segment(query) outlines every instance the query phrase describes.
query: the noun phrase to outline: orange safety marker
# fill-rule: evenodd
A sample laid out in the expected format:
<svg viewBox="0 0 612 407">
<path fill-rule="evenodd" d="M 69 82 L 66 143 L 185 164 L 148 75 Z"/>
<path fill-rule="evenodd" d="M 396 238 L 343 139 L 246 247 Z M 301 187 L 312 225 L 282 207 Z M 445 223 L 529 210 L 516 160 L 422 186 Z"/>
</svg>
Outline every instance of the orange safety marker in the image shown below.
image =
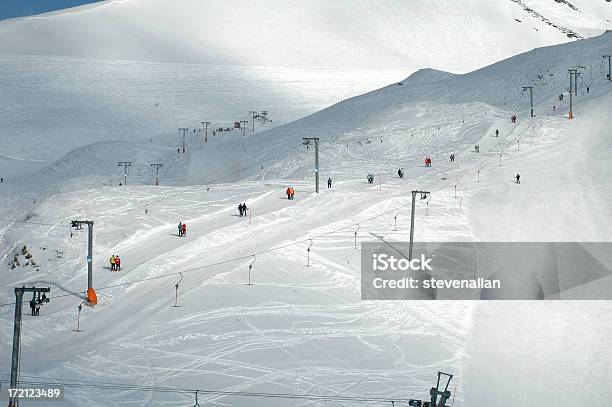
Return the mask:
<svg viewBox="0 0 612 407">
<path fill-rule="evenodd" d="M 96 305 L 97 303 L 97 296 L 94 289 L 92 288 L 88 288 L 87 291 L 87 300 L 90 305 Z"/>
</svg>

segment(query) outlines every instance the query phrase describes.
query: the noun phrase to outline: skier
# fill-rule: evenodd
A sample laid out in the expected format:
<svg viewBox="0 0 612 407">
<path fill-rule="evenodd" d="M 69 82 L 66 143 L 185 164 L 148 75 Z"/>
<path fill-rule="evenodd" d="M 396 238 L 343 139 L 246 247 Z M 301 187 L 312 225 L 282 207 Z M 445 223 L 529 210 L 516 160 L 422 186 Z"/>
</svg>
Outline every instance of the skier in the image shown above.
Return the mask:
<svg viewBox="0 0 612 407">
<path fill-rule="evenodd" d="M 183 223 L 179 222 L 178 227 L 178 236 L 180 237 L 182 236 L 182 232 L 183 228 L 182 229 L 182 224 Z"/>
<path fill-rule="evenodd" d="M 146 207 L 145 209 L 145 215 L 149 214 L 148 213 L 148 209 Z"/>
<path fill-rule="evenodd" d="M 40 312 L 40 306 L 41 306 L 40 302 L 36 302 L 35 307 L 35 315 L 38 316 Z"/>
<path fill-rule="evenodd" d="M 289 200 L 291 199 L 291 187 L 288 187 L 286 191 L 288 201 Z"/>
<path fill-rule="evenodd" d="M 402 169 L 400 169 L 402 168 L 398 169 L 398 176 L 401 180 L 402 179 L 404 174 L 403 173 Z"/>
<path fill-rule="evenodd" d="M 0 183 L 3 183 L 3 179 L 4 178 L 0 177 Z"/>
<path fill-rule="evenodd" d="M 328 188 L 331 188 L 332 186 L 332 181 L 331 176 L 329 179 L 328 177 L 327 184 Z"/>
<path fill-rule="evenodd" d="M 498 137 L 499 135 L 499 131 L 497 128 L 495 132 L 495 137 Z"/>
<path fill-rule="evenodd" d="M 454 162 L 455 156 L 456 155 L 452 154 L 450 156 L 450 162 Z"/>
<path fill-rule="evenodd" d="M 241 218 L 243 215 L 243 210 L 242 203 L 238 205 L 239 215 Z"/>
<path fill-rule="evenodd" d="M 121 261 L 119 256 L 117 254 L 115 257 L 115 271 L 120 271 L 121 269 Z"/>
<path fill-rule="evenodd" d="M 31 312 L 31 316 L 35 316 L 35 312 L 36 304 L 34 299 L 33 299 L 28 303 L 30 304 Z"/>
<path fill-rule="evenodd" d="M 479 153 L 479 145 L 477 145 L 479 144 L 475 145 L 475 152 L 478 153 Z"/>
<path fill-rule="evenodd" d="M 557 110 L 556 109 L 556 105 L 553 105 L 553 111 Z"/>
<path fill-rule="evenodd" d="M 295 191 L 294 188 L 291 188 L 290 199 L 293 200 L 294 200 Z"/>
<path fill-rule="evenodd" d="M 247 212 L 248 208 L 247 209 L 246 203 L 242 203 L 242 208 L 243 216 L 247 216 Z"/>
<path fill-rule="evenodd" d="M 515 176 L 516 180 L 516 183 L 519 184 L 520 184 L 520 174 L 517 173 L 516 178 Z"/>
<path fill-rule="evenodd" d="M 111 271 L 115 271 L 116 266 L 115 265 L 115 257 L 113 254 L 110 258 Z"/>
<path fill-rule="evenodd" d="M 186 230 L 187 228 L 185 223 L 183 223 L 182 226 L 182 235 L 183 237 L 186 236 Z"/>
<path fill-rule="evenodd" d="M 586 89 L 587 95 L 590 91 L 590 87 L 588 85 Z"/>
</svg>

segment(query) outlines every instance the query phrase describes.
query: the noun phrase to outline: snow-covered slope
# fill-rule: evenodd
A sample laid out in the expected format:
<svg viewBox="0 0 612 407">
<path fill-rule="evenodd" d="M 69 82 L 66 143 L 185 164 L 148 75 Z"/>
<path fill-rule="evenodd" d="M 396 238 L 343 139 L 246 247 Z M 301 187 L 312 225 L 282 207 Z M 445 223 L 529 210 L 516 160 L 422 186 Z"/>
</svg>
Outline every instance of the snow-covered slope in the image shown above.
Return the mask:
<svg viewBox="0 0 612 407">
<path fill-rule="evenodd" d="M 612 32 L 596 38 L 538 49 L 461 76 L 425 69 L 399 83 L 345 101 L 298 121 L 250 136 L 217 136 L 201 147 L 193 140 L 188 154 L 149 150 L 137 144 L 116 144 L 142 157 L 141 164 L 156 154 L 167 160 L 161 187 L 153 187 L 148 173 L 140 184 L 119 188 L 102 185 L 104 172 L 117 165 L 112 142 L 83 147 L 76 158 L 65 157 L 45 176 L 73 181 L 85 191 L 57 193 L 27 206 L 28 223 L 3 223 L 2 255 L 11 256 L 26 244 L 38 265 L 0 271 L 2 303 L 12 301 L 12 287 L 24 284 L 49 285 L 55 298 L 42 308 L 43 317 L 24 319 L 22 380 L 51 377 L 82 387 L 69 387 L 64 405 L 193 405 L 193 394 L 86 388 L 87 381 L 187 389 L 380 396 L 391 398 L 425 397 L 438 369 L 456 374 L 455 406 L 584 405 L 604 406 L 610 391 L 609 302 L 481 303 L 359 301 L 359 250 L 354 249 L 354 231 L 359 243 L 373 240 L 372 232 L 394 242 L 409 239 L 409 192 L 418 186 L 431 190 L 430 200 L 418 202 L 416 236 L 420 241 L 610 241 L 612 171 L 607 159 L 612 153 L 610 141 L 612 86 L 605 78 L 601 55 L 611 48 Z M 69 233 L 69 221 L 77 217 L 95 220 L 94 280 L 101 304 L 81 314 L 82 333 L 71 332 L 86 280 L 85 232 Z M 334 187 L 314 194 L 312 182 L 313 152 L 301 145 L 303 135 L 321 137 L 321 179 L 334 178 Z M 211 393 L 200 397 L 200 404 L 247 405 L 304 405 L 299 400 L 246 399 Z M 567 120 L 567 97 L 560 105 L 557 95 L 567 89 L 567 68 L 584 65 L 573 121 Z M 13 309 L 0 306 L 0 354 L 8 362 Z M 21 184 L 9 183 L 0 186 L 17 194 L 38 190 L 49 181 L 32 176 Z M 111 253 L 121 254 L 125 270 L 114 274 L 104 266 Z M 533 84 L 537 117 L 529 119 L 528 98 L 519 87 Z M 173 236 L 179 219 L 190 225 L 187 238 Z M 238 202 L 247 202 L 252 216 L 240 219 L 235 213 Z M 294 202 L 282 198 L 285 186 L 294 185 L 298 193 Z M 173 308 L 178 272 L 183 272 L 177 308 Z M 425 154 L 434 157 L 431 169 L 420 166 Z M 365 173 L 375 172 L 375 185 L 365 183 Z M 399 167 L 406 169 L 404 180 L 393 176 Z M 511 182 L 517 171 L 523 176 L 521 186 Z M 611 280 L 602 278 L 601 287 L 612 289 Z M 509 115 L 518 114 L 518 124 L 509 123 Z M 458 156 L 456 163 L 447 162 L 450 152 Z M 253 285 L 247 285 L 250 264 Z M 167 186 L 190 181 L 192 186 Z M 587 395 L 575 389 L 589 387 Z"/>
<path fill-rule="evenodd" d="M 251 137 L 253 144 L 263 146 L 270 140 L 274 140 L 276 149 L 280 143 L 296 144 L 301 136 L 320 137 L 326 143 L 332 143 L 322 153 L 344 154 L 356 142 L 364 142 L 363 155 L 371 157 L 371 165 L 376 165 L 377 156 L 370 153 L 389 154 L 399 147 L 410 150 L 412 159 L 420 160 L 425 153 L 444 160 L 458 143 L 467 148 L 489 132 L 493 122 L 519 112 L 524 115 L 529 113 L 529 94 L 522 91 L 522 86 L 533 86 L 534 102 L 537 116 L 558 118 L 567 114 L 569 103 L 567 95 L 564 101 L 558 101 L 557 96 L 567 90 L 569 82 L 567 70 L 582 65 L 579 81 L 579 98 L 575 101 L 574 114 L 582 114 L 582 97 L 591 98 L 609 92 L 605 76 L 607 72 L 607 61 L 600 56 L 609 51 L 612 33 L 607 33 L 594 39 L 537 49 L 508 59 L 465 75 L 454 75 L 429 69 L 418 71 L 407 79 L 370 93 L 349 99 L 297 121 Z M 453 133 L 453 145 L 437 145 L 431 141 L 446 136 L 449 131 Z M 346 162 L 338 156 L 333 162 Z M 462 121 L 462 127 L 456 128 L 457 120 Z M 349 141 L 349 147 L 342 146 L 344 141 Z M 591 94 L 585 94 L 588 86 Z M 528 125 L 524 121 L 519 127 Z M 300 169 L 305 170 L 308 164 Z"/>
<path fill-rule="evenodd" d="M 255 4 L 246 0 L 220 1 L 113 0 L 47 14 L 0 22 L 0 172 L 9 179 L 65 158 L 90 144 L 118 141 L 137 144 L 154 143 L 147 156 L 165 146 L 169 152 L 181 143 L 175 132 L 178 127 L 200 128 L 202 121 L 211 120 L 214 126 L 227 127 L 237 120 L 249 120 L 249 110 L 268 110 L 273 121 L 266 128 L 289 122 L 349 97 L 392 83 L 420 68 L 430 67 L 451 72 L 466 72 L 538 46 L 570 41 L 573 35 L 588 37 L 610 28 L 611 8 L 608 2 L 579 0 L 572 2 L 501 0 L 483 6 L 479 0 L 397 1 L 266 1 Z M 111 178 L 115 171 L 105 164 L 103 172 Z"/>
<path fill-rule="evenodd" d="M 378 88 L 403 77 L 405 72 L 387 72 L 332 70 L 300 68 L 245 67 L 106 61 L 72 58 L 0 55 L 0 146 L 0 168 L 11 168 L 10 173 L 3 171 L 1 175 L 8 179 L 38 167 L 41 160 L 49 166 L 71 152 L 102 142 L 152 143 L 154 150 L 163 146 L 168 152 L 180 145 L 176 129 L 183 127 L 202 129 L 201 121 L 212 121 L 211 129 L 231 126 L 238 120 L 250 120 L 249 111 L 267 110 L 272 121 L 263 126 L 258 122 L 255 127 L 257 132 L 305 116 L 348 97 Z M 196 134 L 189 134 L 187 143 L 204 138 L 201 131 Z M 234 137 L 242 132 L 237 131 L 230 134 Z"/>
<path fill-rule="evenodd" d="M 347 0 L 329 2 L 324 0 L 296 1 L 270 0 L 255 3 L 247 0 L 179 0 L 114 0 L 28 18 L 9 20 L 0 23 L 0 51 L 5 53 L 91 57 L 116 60 L 134 60 L 164 62 L 194 62 L 211 64 L 261 66 L 298 66 L 373 69 L 411 70 L 425 66 L 457 72 L 466 72 L 503 58 L 535 47 L 569 40 L 567 34 L 584 37 L 598 34 L 612 26 L 612 6 L 603 0 L 577 0 L 572 2 L 504 0 L 485 3 L 478 0 L 395 1 Z"/>
</svg>

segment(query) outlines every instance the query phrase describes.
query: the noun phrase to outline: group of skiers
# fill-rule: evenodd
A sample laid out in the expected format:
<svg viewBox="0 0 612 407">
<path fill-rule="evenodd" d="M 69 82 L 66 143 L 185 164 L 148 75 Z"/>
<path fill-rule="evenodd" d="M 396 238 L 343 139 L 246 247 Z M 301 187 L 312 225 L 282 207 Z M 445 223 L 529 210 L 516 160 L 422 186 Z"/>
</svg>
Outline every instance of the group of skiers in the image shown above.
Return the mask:
<svg viewBox="0 0 612 407">
<path fill-rule="evenodd" d="M 431 167 L 432 163 L 432 160 L 430 156 L 427 156 L 424 161 L 425 163 L 425 167 Z"/>
<path fill-rule="evenodd" d="M 477 153 L 479 153 L 479 146 L 477 143 L 474 147 L 474 151 Z"/>
<path fill-rule="evenodd" d="M 402 179 L 404 175 L 404 173 L 402 169 L 400 168 L 397 173 L 399 178 Z"/>
<path fill-rule="evenodd" d="M 511 123 L 516 123 L 517 119 L 516 115 L 512 115 L 511 118 Z"/>
<path fill-rule="evenodd" d="M 367 178 L 367 180 L 369 184 L 373 184 L 374 180 L 374 175 L 372 173 L 368 173 Z"/>
<path fill-rule="evenodd" d="M 450 162 L 454 162 L 455 160 L 455 154 L 453 153 L 451 154 L 450 155 Z"/>
<path fill-rule="evenodd" d="M 119 256 L 117 255 L 112 255 L 110 258 L 110 267 L 111 271 L 120 271 L 121 269 L 121 260 Z"/>
<path fill-rule="evenodd" d="M 32 298 L 29 303 L 31 311 L 31 316 L 38 316 L 40 313 L 40 309 L 41 305 L 45 302 L 49 302 L 49 299 L 47 298 L 45 293 L 43 292 L 41 297 L 40 291 L 38 294 L 38 298 Z"/>
<path fill-rule="evenodd" d="M 289 200 L 293 200 L 294 198 L 295 192 L 294 188 L 290 187 L 288 187 L 286 191 L 288 201 Z"/>
<path fill-rule="evenodd" d="M 186 236 L 187 227 L 185 223 L 179 222 L 178 226 L 177 227 L 178 231 L 178 235 L 179 237 L 183 237 Z"/>
<path fill-rule="evenodd" d="M 247 215 L 247 211 L 248 209 L 246 205 L 246 203 L 242 203 L 238 205 L 239 215 L 240 217 L 245 216 Z"/>
</svg>

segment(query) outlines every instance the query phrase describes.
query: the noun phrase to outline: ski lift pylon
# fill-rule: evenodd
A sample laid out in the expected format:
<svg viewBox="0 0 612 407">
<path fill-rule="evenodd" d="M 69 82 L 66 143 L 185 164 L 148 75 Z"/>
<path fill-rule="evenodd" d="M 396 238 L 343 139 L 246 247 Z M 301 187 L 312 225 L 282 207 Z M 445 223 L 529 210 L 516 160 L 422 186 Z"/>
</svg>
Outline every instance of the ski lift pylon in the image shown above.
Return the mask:
<svg viewBox="0 0 612 407">
<path fill-rule="evenodd" d="M 178 305 L 178 292 L 179 286 L 182 280 L 183 280 L 183 276 L 182 273 L 179 273 L 180 277 L 180 279 L 175 285 L 175 304 L 171 307 L 180 307 L 180 305 Z"/>
</svg>

